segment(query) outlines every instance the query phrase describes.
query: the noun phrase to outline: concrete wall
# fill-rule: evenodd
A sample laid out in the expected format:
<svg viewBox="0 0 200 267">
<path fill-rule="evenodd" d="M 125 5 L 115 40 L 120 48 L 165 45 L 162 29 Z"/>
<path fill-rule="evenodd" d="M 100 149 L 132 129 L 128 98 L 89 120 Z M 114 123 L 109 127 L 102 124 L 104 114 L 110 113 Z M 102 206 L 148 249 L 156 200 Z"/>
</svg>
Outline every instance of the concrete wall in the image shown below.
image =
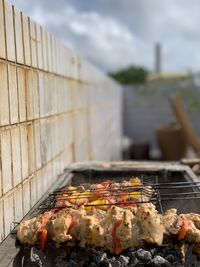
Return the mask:
<svg viewBox="0 0 200 267">
<path fill-rule="evenodd" d="M 111 160 L 120 158 L 121 118 L 121 88 L 114 82 L 82 58 L 75 52 L 61 44 L 58 40 L 39 25 L 23 14 L 5 0 L 0 0 L 0 241 L 4 239 L 13 227 L 13 221 L 19 222 L 22 218 L 47 190 L 67 165 L 74 161 L 95 160 Z"/>
<path fill-rule="evenodd" d="M 200 90 L 192 85 L 190 86 L 167 85 L 163 85 L 158 84 L 158 85 L 135 86 L 133 87 L 125 87 L 123 91 L 123 131 L 125 135 L 131 138 L 136 141 L 148 141 L 154 149 L 157 147 L 157 144 L 155 136 L 155 127 L 160 124 L 168 125 L 170 123 L 177 120 L 175 119 L 169 100 L 170 96 L 177 94 L 182 96 L 186 108 L 188 112 L 195 130 L 196 130 L 200 136 Z"/>
</svg>

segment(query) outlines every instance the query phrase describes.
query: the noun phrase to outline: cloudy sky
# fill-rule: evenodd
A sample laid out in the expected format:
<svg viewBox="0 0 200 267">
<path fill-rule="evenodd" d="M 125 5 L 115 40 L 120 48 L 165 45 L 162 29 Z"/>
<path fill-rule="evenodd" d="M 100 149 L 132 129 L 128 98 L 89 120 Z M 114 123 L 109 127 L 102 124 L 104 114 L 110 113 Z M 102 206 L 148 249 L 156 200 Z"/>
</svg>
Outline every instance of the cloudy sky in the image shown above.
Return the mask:
<svg viewBox="0 0 200 267">
<path fill-rule="evenodd" d="M 43 25 L 50 31 L 64 42 L 75 49 L 86 58 L 106 71 L 114 71 L 132 64 L 137 65 L 142 65 L 153 71 L 154 67 L 154 62 L 153 49 L 155 42 L 161 42 L 163 47 L 163 70 L 167 72 L 176 71 L 200 70 L 200 17 L 199 13 L 200 7 L 200 0 L 194 0 L 190 1 L 186 0 L 10 0 L 13 4 L 39 23 Z"/>
</svg>

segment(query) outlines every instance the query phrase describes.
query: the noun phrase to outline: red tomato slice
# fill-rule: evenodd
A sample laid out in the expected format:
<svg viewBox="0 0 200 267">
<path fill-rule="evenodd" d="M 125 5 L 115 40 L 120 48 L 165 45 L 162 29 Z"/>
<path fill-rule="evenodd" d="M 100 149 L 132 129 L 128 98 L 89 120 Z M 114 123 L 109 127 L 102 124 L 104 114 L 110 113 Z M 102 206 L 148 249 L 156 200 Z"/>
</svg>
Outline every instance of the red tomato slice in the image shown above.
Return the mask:
<svg viewBox="0 0 200 267">
<path fill-rule="evenodd" d="M 181 229 L 179 232 L 178 236 L 178 240 L 180 240 L 184 239 L 189 229 L 189 225 L 187 220 L 185 219 L 183 219 Z"/>
<path fill-rule="evenodd" d="M 78 200 L 77 199 L 76 203 L 79 207 L 80 206 L 84 205 L 88 203 L 88 199 L 82 200 L 84 199 L 80 200 L 82 199 Z"/>
<path fill-rule="evenodd" d="M 71 222 L 68 229 L 69 233 L 78 223 L 76 219 L 77 218 L 72 217 Z"/>
<path fill-rule="evenodd" d="M 111 204 L 115 204 L 116 202 L 116 198 L 111 196 L 107 198 L 107 199 L 110 205 Z"/>
<path fill-rule="evenodd" d="M 106 188 L 109 188 L 110 186 L 113 182 L 114 181 L 108 180 L 105 181 L 100 184 L 102 185 Z"/>
<path fill-rule="evenodd" d="M 39 244 L 42 251 L 44 251 L 46 247 L 47 237 L 47 229 L 45 228 L 43 228 L 40 233 L 40 240 Z"/>
<path fill-rule="evenodd" d="M 92 194 L 99 197 L 110 196 L 110 192 L 105 190 L 96 190 L 98 191 L 93 191 Z"/>
<path fill-rule="evenodd" d="M 128 203 L 128 202 L 124 200 L 125 201 L 121 201 L 121 203 L 116 206 L 123 208 L 126 207 L 137 207 L 137 204 L 135 203 Z"/>
<path fill-rule="evenodd" d="M 95 187 L 95 189 L 105 189 L 104 185 L 100 184 L 96 184 Z"/>
<path fill-rule="evenodd" d="M 124 222 L 121 220 L 117 220 L 114 225 L 112 233 L 113 245 L 114 248 L 113 251 L 116 255 L 117 254 L 121 253 L 123 249 L 119 239 L 117 238 L 116 234 L 117 228 Z"/>
<path fill-rule="evenodd" d="M 110 204 L 112 205 L 110 205 L 108 205 L 108 209 L 112 207 L 113 204 L 114 205 L 116 202 L 116 198 L 111 196 L 105 199 L 107 199 L 109 203 Z"/>
</svg>

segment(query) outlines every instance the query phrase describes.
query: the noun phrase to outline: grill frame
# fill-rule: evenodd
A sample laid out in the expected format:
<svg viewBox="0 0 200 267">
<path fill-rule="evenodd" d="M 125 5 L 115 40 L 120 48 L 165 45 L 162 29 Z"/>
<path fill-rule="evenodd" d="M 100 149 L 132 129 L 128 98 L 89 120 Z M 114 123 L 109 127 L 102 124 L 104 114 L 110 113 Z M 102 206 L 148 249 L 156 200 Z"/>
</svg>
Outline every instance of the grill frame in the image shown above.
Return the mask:
<svg viewBox="0 0 200 267">
<path fill-rule="evenodd" d="M 73 164 L 66 168 L 63 174 L 58 177 L 57 181 L 48 191 L 42 198 L 30 211 L 22 220 L 29 219 L 39 214 L 39 207 L 44 200 L 48 197 L 48 195 L 56 189 L 66 185 L 74 184 L 79 183 L 87 177 L 87 183 L 93 178 L 95 183 L 95 177 L 103 175 L 104 177 L 108 175 L 119 176 L 126 173 L 125 177 L 142 174 L 143 175 L 147 174 L 150 175 L 162 175 L 163 181 L 166 182 L 170 173 L 178 173 L 183 176 L 186 181 L 191 182 L 199 182 L 199 179 L 191 169 L 190 167 L 178 163 L 168 162 L 114 162 L 110 163 L 104 162 L 88 162 L 84 163 L 77 163 Z M 19 251 L 19 247 L 16 247 L 15 245 L 17 226 L 4 241 L 0 245 L 0 255 L 2 266 L 9 267 L 13 266 L 13 260 L 16 256 Z M 75 175 L 77 177 L 78 174 L 80 179 L 77 181 L 75 179 Z"/>
</svg>

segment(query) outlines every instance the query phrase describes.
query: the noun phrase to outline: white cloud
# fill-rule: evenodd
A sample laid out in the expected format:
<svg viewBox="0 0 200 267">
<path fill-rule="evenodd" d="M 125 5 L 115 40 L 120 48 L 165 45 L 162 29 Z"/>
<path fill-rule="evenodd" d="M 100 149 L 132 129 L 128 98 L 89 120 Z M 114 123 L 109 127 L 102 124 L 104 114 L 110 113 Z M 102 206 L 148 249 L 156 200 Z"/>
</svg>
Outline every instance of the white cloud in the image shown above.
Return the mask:
<svg viewBox="0 0 200 267">
<path fill-rule="evenodd" d="M 79 53 L 86 57 L 94 63 L 107 70 L 112 70 L 120 68 L 130 64 L 141 64 L 153 69 L 153 46 L 156 41 L 160 41 L 163 45 L 163 63 L 165 71 L 192 69 L 196 70 L 200 69 L 200 55 L 199 51 L 200 37 L 199 25 L 200 21 L 199 11 L 200 7 L 200 0 L 195 0 L 191 1 L 185 0 L 103 0 L 96 1 L 92 0 L 61 0 L 57 1 L 49 0 L 30 0 L 26 1 L 16 0 L 11 1 L 28 13 L 28 14 L 47 28 L 65 42 L 76 49 Z"/>
<path fill-rule="evenodd" d="M 99 66 L 110 71 L 124 67 L 131 64 L 141 64 L 145 65 L 150 60 L 148 50 L 148 46 L 146 45 L 129 30 L 126 26 L 110 16 L 104 16 L 95 12 L 81 12 L 70 5 L 62 10 L 62 14 L 55 14 L 51 11 L 43 13 L 40 7 L 36 7 L 32 12 L 32 18 L 45 26 L 52 28 L 59 28 L 59 38 L 62 34 L 62 38 L 67 44 L 69 43 L 80 53 Z"/>
</svg>

